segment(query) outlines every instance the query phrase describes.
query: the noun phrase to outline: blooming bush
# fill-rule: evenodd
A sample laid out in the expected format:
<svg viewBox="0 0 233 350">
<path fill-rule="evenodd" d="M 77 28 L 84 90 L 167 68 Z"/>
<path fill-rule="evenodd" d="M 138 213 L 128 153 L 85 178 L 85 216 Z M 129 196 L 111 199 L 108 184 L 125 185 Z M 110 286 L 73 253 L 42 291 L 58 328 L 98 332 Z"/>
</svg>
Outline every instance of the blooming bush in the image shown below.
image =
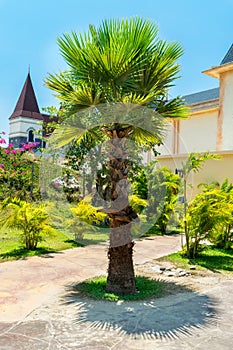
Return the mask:
<svg viewBox="0 0 233 350">
<path fill-rule="evenodd" d="M 15 149 L 11 143 L 7 145 L 6 141 L 4 137 L 5 133 L 1 131 L 0 136 L 0 201 L 7 197 L 17 197 L 21 199 L 38 199 L 39 195 L 38 178 L 38 168 L 37 161 L 33 152 L 32 152 L 34 148 L 38 146 L 38 142 L 23 143 L 21 149 Z"/>
</svg>

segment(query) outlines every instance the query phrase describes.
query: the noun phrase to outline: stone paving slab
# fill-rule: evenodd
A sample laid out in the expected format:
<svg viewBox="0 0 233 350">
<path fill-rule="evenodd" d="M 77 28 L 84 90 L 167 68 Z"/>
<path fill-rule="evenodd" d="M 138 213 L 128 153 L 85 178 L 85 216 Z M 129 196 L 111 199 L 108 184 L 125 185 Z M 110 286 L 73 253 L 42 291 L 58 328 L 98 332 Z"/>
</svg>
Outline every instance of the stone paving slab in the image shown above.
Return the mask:
<svg viewBox="0 0 233 350">
<path fill-rule="evenodd" d="M 47 259 L 45 264 L 43 258 L 36 257 L 21 261 L 0 264 L 1 277 L 8 273 L 7 279 L 9 283 L 8 291 L 6 281 L 1 286 L 3 306 L 0 310 L 0 350 L 61 350 L 65 349 L 104 350 L 164 350 L 205 350 L 209 348 L 213 350 L 231 350 L 233 335 L 233 305 L 232 300 L 233 280 L 224 280 L 216 284 L 206 284 L 201 292 L 186 291 L 179 294 L 143 302 L 110 302 L 94 301 L 81 298 L 72 292 L 71 283 L 95 274 L 95 266 L 98 273 L 106 268 L 105 255 L 102 261 L 102 253 L 106 251 L 106 246 L 99 246 L 81 250 L 76 249 Z M 152 241 L 144 241 L 138 242 L 134 260 L 139 264 L 178 249 L 179 242 L 176 238 L 162 237 L 157 237 Z M 6 292 L 16 299 L 14 304 Z M 15 267 L 20 268 L 21 273 L 17 273 Z M 38 268 L 38 275 L 34 272 Z M 11 281 L 10 276 L 16 278 Z M 30 303 L 27 299 L 31 296 Z M 24 311 L 19 311 L 21 306 Z"/>
</svg>

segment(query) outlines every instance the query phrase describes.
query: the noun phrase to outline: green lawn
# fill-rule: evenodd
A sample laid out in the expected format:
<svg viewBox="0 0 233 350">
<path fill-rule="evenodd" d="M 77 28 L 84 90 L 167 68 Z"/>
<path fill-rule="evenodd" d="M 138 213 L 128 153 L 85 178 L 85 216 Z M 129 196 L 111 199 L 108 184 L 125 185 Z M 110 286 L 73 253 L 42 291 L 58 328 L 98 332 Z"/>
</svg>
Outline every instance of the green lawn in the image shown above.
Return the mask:
<svg viewBox="0 0 233 350">
<path fill-rule="evenodd" d="M 88 297 L 93 299 L 113 301 L 118 301 L 122 300 L 126 301 L 141 300 L 150 298 L 161 297 L 167 293 L 165 287 L 166 284 L 161 281 L 152 279 L 147 277 L 140 276 L 136 276 L 136 283 L 137 293 L 133 294 L 125 295 L 118 295 L 113 293 L 109 293 L 105 291 L 106 285 L 106 276 L 100 276 L 89 280 L 87 280 L 76 285 L 71 287 L 70 293 L 74 296 L 77 294 L 81 296 Z"/>
<path fill-rule="evenodd" d="M 186 269 L 190 267 L 190 265 L 196 265 L 197 268 L 202 269 L 206 269 L 210 270 L 214 272 L 224 272 L 233 273 L 233 249 L 229 250 L 218 249 L 212 246 L 206 246 L 196 259 L 189 259 L 184 256 L 180 253 L 176 253 L 168 255 L 157 260 L 162 261 L 168 261 L 173 263 L 178 266 Z"/>
<path fill-rule="evenodd" d="M 38 248 L 34 251 L 28 251 L 24 249 L 22 244 L 20 241 L 20 231 L 4 228 L 0 229 L 0 262 L 22 258 L 29 256 L 44 254 L 63 250 L 76 247 L 81 247 L 90 244 L 95 244 L 109 240 L 107 230 L 102 228 L 98 230 L 94 233 L 86 232 L 82 241 L 78 242 L 74 241 L 72 233 L 68 232 L 63 232 L 59 230 L 55 230 L 53 234 L 47 237 L 46 237 L 44 241 L 38 244 Z"/>
</svg>

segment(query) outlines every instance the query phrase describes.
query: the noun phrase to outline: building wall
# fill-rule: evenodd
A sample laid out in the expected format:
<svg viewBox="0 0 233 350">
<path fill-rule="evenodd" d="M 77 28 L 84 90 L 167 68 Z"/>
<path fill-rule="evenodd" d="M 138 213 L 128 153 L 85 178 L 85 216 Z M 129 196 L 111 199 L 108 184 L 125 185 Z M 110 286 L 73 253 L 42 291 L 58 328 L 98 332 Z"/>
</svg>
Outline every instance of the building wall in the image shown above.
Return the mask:
<svg viewBox="0 0 233 350">
<path fill-rule="evenodd" d="M 13 119 L 10 119 L 10 124 L 9 143 L 12 143 L 14 147 L 19 148 L 22 146 L 22 143 L 27 143 L 28 141 L 28 134 L 29 130 L 34 130 L 32 131 L 41 130 L 43 126 L 39 124 L 37 120 L 30 118 L 22 117 L 18 117 Z M 34 141 L 39 142 L 39 146 L 42 146 L 42 141 L 39 139 L 37 134 L 34 134 Z"/>
<path fill-rule="evenodd" d="M 203 183 L 210 183 L 216 181 L 222 183 L 226 178 L 233 183 L 233 154 L 230 150 L 229 152 L 215 152 L 223 158 L 220 160 L 207 160 L 204 165 L 202 169 L 197 173 L 191 173 L 187 182 L 191 185 L 188 190 L 188 195 L 189 201 L 194 196 L 202 190 L 197 188 L 198 184 Z M 182 162 L 185 162 L 187 158 L 187 155 L 177 155 L 162 157 L 164 156 L 158 156 L 157 159 L 159 161 L 158 166 L 166 166 L 172 170 L 174 173 L 177 168 L 178 170 L 182 169 Z"/>
<path fill-rule="evenodd" d="M 180 120 L 180 132 L 179 136 L 180 140 L 180 144 L 179 153 L 181 154 L 191 152 L 216 151 L 217 139 L 217 122 L 218 114 L 217 110 L 215 111 L 202 113 L 191 115 L 188 119 L 184 120 Z"/>
<path fill-rule="evenodd" d="M 168 121 L 166 128 L 166 130 L 163 145 L 156 147 L 156 151 L 157 149 L 159 153 L 163 155 L 169 155 L 174 153 L 174 149 L 173 145 L 174 141 L 174 132 L 175 132 L 174 128 L 174 124 L 172 121 Z"/>
<path fill-rule="evenodd" d="M 213 110 L 207 111 L 205 110 L 202 112 L 191 114 L 188 119 L 180 120 L 169 121 L 167 128 L 166 135 L 164 139 L 164 144 L 157 148 L 161 155 L 182 154 L 193 152 L 200 152 L 211 151 L 215 152 L 217 150 L 218 134 L 218 109 L 216 108 Z"/>
<path fill-rule="evenodd" d="M 221 110 L 222 124 L 222 150 L 233 150 L 233 72 L 231 69 L 230 71 L 222 73 L 220 79 L 220 96 L 221 106 L 222 112 Z"/>
<path fill-rule="evenodd" d="M 39 124 L 37 120 L 31 118 L 19 117 L 18 117 L 11 120 L 10 121 L 10 137 L 20 136 L 25 137 L 27 137 L 28 133 L 28 130 L 32 129 L 36 130 L 40 130 L 42 129 L 42 125 Z"/>
</svg>

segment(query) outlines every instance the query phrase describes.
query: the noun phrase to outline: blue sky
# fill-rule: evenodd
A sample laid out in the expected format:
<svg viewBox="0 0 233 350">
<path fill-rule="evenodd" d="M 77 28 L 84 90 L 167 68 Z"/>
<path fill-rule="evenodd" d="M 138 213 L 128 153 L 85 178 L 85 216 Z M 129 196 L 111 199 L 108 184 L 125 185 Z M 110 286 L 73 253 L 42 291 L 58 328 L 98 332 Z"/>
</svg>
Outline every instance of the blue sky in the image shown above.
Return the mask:
<svg viewBox="0 0 233 350">
<path fill-rule="evenodd" d="M 180 60 L 182 77 L 176 81 L 176 85 L 170 92 L 170 96 L 183 95 L 218 86 L 218 80 L 205 76 L 200 72 L 213 66 L 218 65 L 233 42 L 233 0 L 224 0 L 217 2 L 210 0 L 100 0 L 36 0 L 0 0 L 0 112 L 1 130 L 8 131 L 8 118 L 13 110 L 24 82 L 30 65 L 32 80 L 40 108 L 58 104 L 51 92 L 42 83 L 49 72 L 58 72 L 66 67 L 61 57 L 55 40 L 64 33 L 74 30 L 80 32 L 87 30 L 89 24 L 98 25 L 102 19 L 130 17 L 137 15 L 151 20 L 158 24 L 160 29 L 159 34 L 160 38 L 170 41 L 177 41 L 181 43 L 185 51 L 184 55 Z"/>
</svg>

